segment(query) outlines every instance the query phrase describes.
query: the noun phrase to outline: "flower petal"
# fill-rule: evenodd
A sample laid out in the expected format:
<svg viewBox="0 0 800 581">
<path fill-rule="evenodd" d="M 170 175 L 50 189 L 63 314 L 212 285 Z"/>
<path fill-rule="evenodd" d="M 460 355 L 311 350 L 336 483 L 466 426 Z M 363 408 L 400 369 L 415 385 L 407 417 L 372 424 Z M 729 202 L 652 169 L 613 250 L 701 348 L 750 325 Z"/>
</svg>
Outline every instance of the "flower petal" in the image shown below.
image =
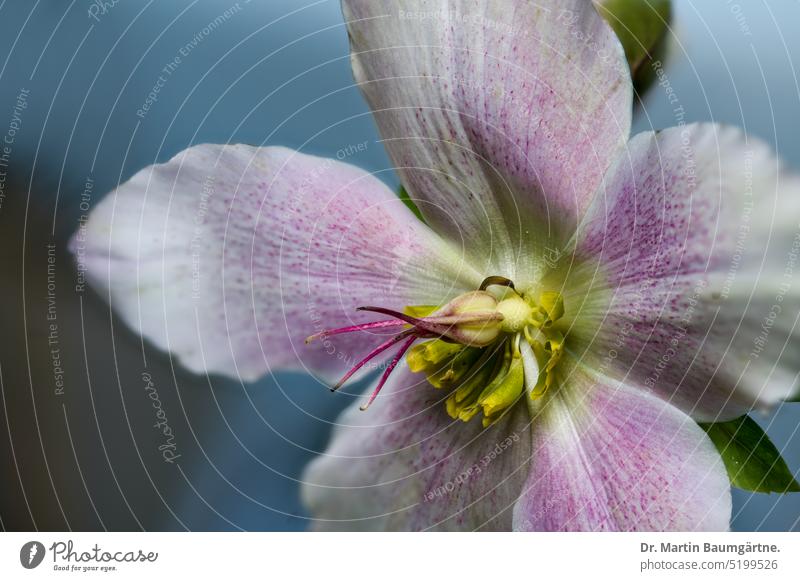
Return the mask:
<svg viewBox="0 0 800 581">
<path fill-rule="evenodd" d="M 528 473 L 530 446 L 530 431 L 527 411 L 521 406 L 489 428 L 483 429 L 479 420 L 465 424 L 446 415 L 444 401 L 448 393 L 433 388 L 422 374 L 411 374 L 404 361 L 398 367 L 377 400 L 367 412 L 360 412 L 357 403 L 344 413 L 334 431 L 328 450 L 310 464 L 303 478 L 303 498 L 315 520 L 314 527 L 321 530 L 508 530 L 511 525 L 511 508 Z"/>
<path fill-rule="evenodd" d="M 172 351 L 185 366 L 196 372 L 215 372 L 252 380 L 272 369 L 303 366 L 326 375 L 341 374 L 355 358 L 381 341 L 369 333 L 342 335 L 304 345 L 304 338 L 325 328 L 352 325 L 356 306 L 376 303 L 400 310 L 407 304 L 437 304 L 478 285 L 481 279 L 422 223 L 376 178 L 353 166 L 276 147 L 200 145 L 182 152 L 167 163 L 145 168 L 101 202 L 72 240 L 71 247 L 91 283 L 118 310 L 125 322 L 163 349 Z M 370 319 L 361 313 L 358 322 Z"/>
<path fill-rule="evenodd" d="M 724 464 L 711 441 L 693 420 L 669 404 L 639 389 L 611 382 L 592 381 L 581 371 L 570 377 L 570 389 L 563 389 L 549 401 L 533 421 L 533 468 L 514 511 L 513 521 L 515 530 L 639 531 L 728 530 L 731 513 L 731 491 Z"/>
<path fill-rule="evenodd" d="M 704 123 L 639 135 L 630 142 L 628 153 L 610 173 L 606 183 L 607 197 L 599 197 L 590 211 L 577 246 L 578 261 L 591 271 L 600 264 L 588 295 L 606 295 L 611 304 L 600 301 L 580 314 L 583 322 L 593 318 L 600 328 L 598 334 L 584 333 L 585 355 L 598 357 L 606 370 L 654 391 L 701 422 L 732 419 L 755 407 L 765 407 L 792 394 L 800 367 L 800 217 L 800 178 L 784 171 L 768 146 L 759 140 L 746 138 L 739 130 Z M 576 278 L 593 279 L 585 272 Z"/>
<path fill-rule="evenodd" d="M 585 0 L 492 1 L 456 0 L 444 4 L 436 0 L 343 0 L 343 7 L 350 34 L 354 75 L 371 106 L 389 152 L 410 195 L 435 230 L 458 244 L 467 239 L 473 262 L 489 274 L 503 274 L 519 284 L 531 281 L 546 249 L 566 240 L 612 161 L 629 138 L 632 92 L 625 56 L 613 31 Z"/>
</svg>

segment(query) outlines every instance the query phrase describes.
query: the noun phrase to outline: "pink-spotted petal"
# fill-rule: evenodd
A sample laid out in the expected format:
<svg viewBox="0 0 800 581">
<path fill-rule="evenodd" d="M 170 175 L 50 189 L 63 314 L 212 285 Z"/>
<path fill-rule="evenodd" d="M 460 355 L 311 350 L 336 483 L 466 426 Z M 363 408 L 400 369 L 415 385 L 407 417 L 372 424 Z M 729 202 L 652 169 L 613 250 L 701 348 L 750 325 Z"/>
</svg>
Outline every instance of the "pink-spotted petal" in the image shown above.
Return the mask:
<svg viewBox="0 0 800 581">
<path fill-rule="evenodd" d="M 562 390 L 548 401 L 533 420 L 532 469 L 512 516 L 515 530 L 538 531 L 705 531 L 728 530 L 731 513 L 731 493 L 727 474 L 719 454 L 702 429 L 688 416 L 666 402 L 639 389 L 605 380 L 597 381 L 577 370 L 570 379 L 570 388 Z"/>
<path fill-rule="evenodd" d="M 355 312 L 358 306 L 375 302 L 398 309 L 410 304 L 438 304 L 480 283 L 480 278 L 404 206 L 377 178 L 353 166 L 276 147 L 253 147 L 241 145 L 199 145 L 182 152 L 168 162 L 143 169 L 103 200 L 72 240 L 72 249 L 92 284 L 130 326 L 164 350 L 169 350 L 192 371 L 217 373 L 253 380 L 273 369 L 303 367 L 336 380 L 355 360 L 387 338 L 383 329 L 326 337 L 306 345 L 303 339 L 321 331 L 375 320 L 374 316 Z"/>
<path fill-rule="evenodd" d="M 628 139 L 631 113 L 631 84 L 623 51 L 610 27 L 586 0 L 455 0 L 443 3 L 438 0 L 343 0 L 343 7 L 350 35 L 354 75 L 371 107 L 387 148 L 406 187 L 433 228 L 459 246 L 466 240 L 471 259 L 489 275 L 505 275 L 521 285 L 533 281 L 544 255 L 571 234 L 575 224 L 601 182 L 604 173 Z"/>
<path fill-rule="evenodd" d="M 796 391 L 800 356 L 800 178 L 784 170 L 767 145 L 732 128 L 704 124 L 642 134 L 632 140 L 626 153 L 609 175 L 604 192 L 591 208 L 577 246 L 576 262 L 583 265 L 573 280 L 589 280 L 591 303 L 578 317 L 586 356 L 610 373 L 647 388 L 700 421 L 729 420 L 755 407 L 766 408 Z M 581 332 L 571 335 L 577 344 Z"/>
<path fill-rule="evenodd" d="M 327 450 L 310 464 L 303 477 L 302 496 L 313 518 L 313 529 L 322 530 L 509 530 L 512 508 L 528 472 L 530 455 L 530 430 L 525 406 L 519 406 L 489 429 L 482 429 L 480 419 L 466 424 L 447 415 L 444 403 L 447 393 L 433 388 L 422 374 L 412 374 L 403 360 L 367 412 L 359 411 L 360 399 L 340 417 Z"/>
</svg>

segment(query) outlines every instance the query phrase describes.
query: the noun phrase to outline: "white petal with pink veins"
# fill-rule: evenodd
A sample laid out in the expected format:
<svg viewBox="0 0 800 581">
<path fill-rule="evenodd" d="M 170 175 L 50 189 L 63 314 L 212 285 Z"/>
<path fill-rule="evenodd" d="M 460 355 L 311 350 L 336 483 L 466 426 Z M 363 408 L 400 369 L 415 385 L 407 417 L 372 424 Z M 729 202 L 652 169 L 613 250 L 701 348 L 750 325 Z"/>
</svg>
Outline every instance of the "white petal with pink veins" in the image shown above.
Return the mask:
<svg viewBox="0 0 800 581">
<path fill-rule="evenodd" d="M 275 368 L 305 368 L 331 378 L 347 369 L 354 359 L 381 342 L 381 330 L 337 336 L 305 346 L 304 338 L 323 329 L 375 319 L 354 309 L 360 305 L 376 303 L 398 309 L 410 304 L 438 304 L 480 283 L 480 277 L 411 213 L 380 180 L 353 166 L 276 147 L 259 148 L 241 145 L 199 145 L 182 152 L 168 162 L 142 170 L 104 199 L 92 213 L 87 225 L 76 234 L 71 245 L 96 289 L 118 310 L 125 322 L 163 349 L 171 351 L 189 370 L 226 374 L 252 380 Z"/>
<path fill-rule="evenodd" d="M 402 362 L 373 406 L 366 412 L 359 411 L 357 402 L 339 418 L 328 449 L 310 464 L 303 476 L 303 498 L 313 517 L 313 528 L 321 530 L 508 530 L 511 526 L 512 507 L 527 476 L 530 464 L 530 431 L 528 416 L 524 406 L 519 406 L 491 428 L 483 429 L 479 420 L 466 424 L 448 417 L 444 404 L 446 392 L 432 388 L 423 374 L 412 374 Z"/>
<path fill-rule="evenodd" d="M 669 404 L 637 388 L 602 380 L 594 380 L 581 371 L 573 371 L 569 387 L 551 398 L 533 419 L 532 464 L 529 478 L 514 509 L 513 525 L 516 530 L 633 531 L 691 531 L 728 530 L 731 511 L 730 485 L 724 465 L 712 442 L 692 419 Z"/>
<path fill-rule="evenodd" d="M 583 269 L 596 269 L 597 277 L 586 285 L 611 300 L 581 314 L 581 328 L 591 329 L 591 319 L 600 327 L 598 335 L 572 333 L 587 355 L 616 375 L 651 390 L 702 422 L 731 419 L 756 407 L 767 407 L 796 391 L 800 359 L 800 178 L 784 170 L 768 146 L 734 128 L 703 124 L 638 135 L 630 142 L 628 150 L 606 179 L 606 188 L 591 208 L 577 245 L 576 263 L 583 263 Z"/>
<path fill-rule="evenodd" d="M 457 0 L 444 3 L 437 0 L 344 0 L 343 7 L 349 30 L 354 74 L 373 111 L 388 151 L 406 187 L 433 228 L 459 245 L 466 240 L 470 258 L 488 275 L 505 275 L 521 285 L 536 277 L 547 248 L 564 242 L 599 185 L 606 170 L 629 137 L 632 89 L 623 50 L 611 29 L 588 1 L 520 0 L 497 1 Z"/>
</svg>

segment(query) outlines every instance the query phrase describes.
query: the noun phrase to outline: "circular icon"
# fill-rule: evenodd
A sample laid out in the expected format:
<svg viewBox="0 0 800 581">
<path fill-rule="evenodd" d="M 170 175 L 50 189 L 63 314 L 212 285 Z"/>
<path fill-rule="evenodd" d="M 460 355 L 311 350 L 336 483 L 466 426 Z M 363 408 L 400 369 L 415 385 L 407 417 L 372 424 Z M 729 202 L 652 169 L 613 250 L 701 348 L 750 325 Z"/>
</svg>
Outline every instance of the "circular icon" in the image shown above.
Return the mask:
<svg viewBox="0 0 800 581">
<path fill-rule="evenodd" d="M 43 544 L 37 541 L 30 541 L 23 545 L 20 551 L 20 561 L 23 567 L 27 569 L 32 569 L 40 565 L 44 558 L 45 554 L 45 548 Z"/>
</svg>

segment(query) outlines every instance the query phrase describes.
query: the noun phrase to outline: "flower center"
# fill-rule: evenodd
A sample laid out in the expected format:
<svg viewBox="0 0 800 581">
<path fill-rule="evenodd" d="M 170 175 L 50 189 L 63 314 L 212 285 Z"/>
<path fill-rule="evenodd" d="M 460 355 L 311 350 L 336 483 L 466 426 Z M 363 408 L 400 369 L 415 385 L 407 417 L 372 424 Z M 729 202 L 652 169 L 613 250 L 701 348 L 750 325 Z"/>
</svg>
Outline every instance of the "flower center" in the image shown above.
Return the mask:
<svg viewBox="0 0 800 581">
<path fill-rule="evenodd" d="M 516 292 L 512 282 L 502 277 L 488 277 L 478 290 L 460 295 L 443 307 L 420 305 L 406 307 L 402 313 L 378 307 L 362 307 L 358 309 L 387 315 L 392 319 L 325 331 L 308 338 L 307 342 L 314 339 L 344 333 L 381 328 L 397 330 L 395 335 L 377 347 L 351 369 L 331 390 L 336 390 L 371 359 L 399 343 L 400 347 L 390 360 L 376 388 L 362 409 L 366 409 L 374 400 L 397 364 L 405 354 L 411 372 L 424 373 L 432 387 L 451 390 L 446 402 L 446 410 L 451 417 L 467 422 L 479 413 L 483 414 L 483 426 L 488 426 L 496 421 L 527 392 L 532 399 L 541 398 L 555 382 L 555 369 L 562 356 L 564 336 L 556 324 L 565 312 L 562 295 L 555 291 L 544 291 L 534 295 Z M 427 340 L 413 345 L 419 339 Z"/>
<path fill-rule="evenodd" d="M 479 413 L 483 414 L 482 422 L 485 428 L 496 421 L 527 392 L 532 399 L 540 399 L 552 386 L 556 378 L 555 369 L 563 353 L 564 335 L 553 326 L 564 314 L 563 300 L 559 292 L 544 291 L 535 297 L 519 294 L 510 287 L 501 296 L 495 310 L 503 315 L 500 333 L 492 344 L 486 346 L 454 345 L 438 338 L 416 344 L 408 353 L 407 359 L 411 371 L 425 373 L 431 386 L 452 390 L 446 401 L 446 410 L 451 417 L 467 422 Z"/>
</svg>

